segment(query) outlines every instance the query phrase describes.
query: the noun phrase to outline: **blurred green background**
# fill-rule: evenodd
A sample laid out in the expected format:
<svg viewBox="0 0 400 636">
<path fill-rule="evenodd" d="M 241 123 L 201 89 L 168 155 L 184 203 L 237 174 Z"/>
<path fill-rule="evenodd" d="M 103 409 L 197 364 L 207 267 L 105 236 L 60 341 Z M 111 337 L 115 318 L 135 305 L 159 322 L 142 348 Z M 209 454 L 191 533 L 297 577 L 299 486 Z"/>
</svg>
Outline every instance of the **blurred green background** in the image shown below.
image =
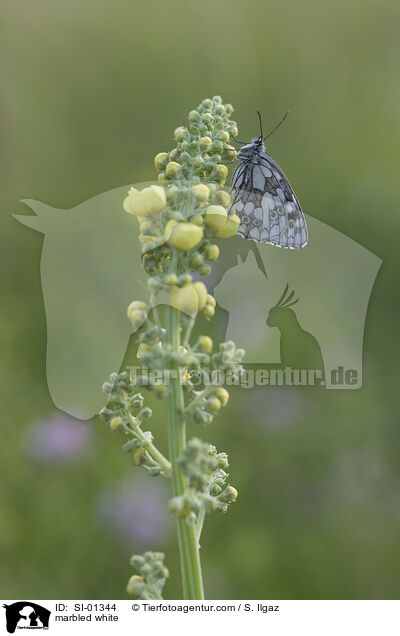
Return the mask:
<svg viewBox="0 0 400 636">
<path fill-rule="evenodd" d="M 270 129 L 289 108 L 290 118 L 269 143 L 270 152 L 290 176 L 305 211 L 353 238 L 383 259 L 368 312 L 365 332 L 364 387 L 357 391 L 261 389 L 235 391 L 226 410 L 203 436 L 230 454 L 232 480 L 241 497 L 225 516 L 214 514 L 208 520 L 203 539 L 203 559 L 207 598 L 325 598 L 399 598 L 400 589 L 400 448 L 398 372 L 399 250 L 400 86 L 398 73 L 400 5 L 393 0 L 314 1 L 212 0 L 141 3 L 127 0 L 6 2 L 2 5 L 0 46 L 1 274 L 4 294 L 0 327 L 2 371 L 0 522 L 0 595 L 4 598 L 125 598 L 129 554 L 146 549 L 166 550 L 171 577 L 166 589 L 166 598 L 181 598 L 175 534 L 162 507 L 168 495 L 156 480 L 150 483 L 130 465 L 117 436 L 111 436 L 98 421 L 77 425 L 55 409 L 47 391 L 45 371 L 46 333 L 39 265 L 43 236 L 16 223 L 10 214 L 27 212 L 19 200 L 27 196 L 66 209 L 112 187 L 154 178 L 153 155 L 173 146 L 172 131 L 203 98 L 217 94 L 234 105 L 241 140 L 257 134 L 256 107 L 263 111 L 265 129 Z M 162 445 L 166 426 L 156 404 L 155 431 Z"/>
</svg>

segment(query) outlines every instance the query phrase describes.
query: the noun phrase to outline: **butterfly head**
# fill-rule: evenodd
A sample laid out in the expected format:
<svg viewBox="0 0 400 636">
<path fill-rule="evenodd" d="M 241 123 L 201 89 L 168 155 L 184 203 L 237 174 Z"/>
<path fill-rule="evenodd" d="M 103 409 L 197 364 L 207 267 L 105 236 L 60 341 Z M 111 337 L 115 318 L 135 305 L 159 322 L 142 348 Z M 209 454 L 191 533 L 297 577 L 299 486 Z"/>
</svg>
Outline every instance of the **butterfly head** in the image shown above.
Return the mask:
<svg viewBox="0 0 400 636">
<path fill-rule="evenodd" d="M 250 160 L 254 156 L 261 152 L 265 152 L 265 148 L 263 138 L 260 136 L 252 138 L 249 144 L 242 146 L 238 152 L 238 158 L 242 160 Z"/>
</svg>

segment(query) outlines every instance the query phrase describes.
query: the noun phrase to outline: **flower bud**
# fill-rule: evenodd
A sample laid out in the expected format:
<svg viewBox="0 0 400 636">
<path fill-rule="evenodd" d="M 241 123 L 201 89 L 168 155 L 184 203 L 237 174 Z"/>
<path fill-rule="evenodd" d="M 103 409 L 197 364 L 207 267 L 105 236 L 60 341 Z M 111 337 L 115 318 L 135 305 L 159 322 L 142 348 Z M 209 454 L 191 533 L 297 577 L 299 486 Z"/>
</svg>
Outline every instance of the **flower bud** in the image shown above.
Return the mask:
<svg viewBox="0 0 400 636">
<path fill-rule="evenodd" d="M 208 401 L 208 405 L 209 409 L 213 412 L 217 412 L 219 411 L 221 407 L 221 403 L 219 399 L 216 397 L 214 397 L 209 400 Z"/>
<path fill-rule="evenodd" d="M 237 490 L 233 487 L 232 486 L 228 486 L 219 497 L 220 500 L 227 503 L 231 503 L 237 499 L 238 494 Z"/>
<path fill-rule="evenodd" d="M 191 123 L 196 123 L 200 122 L 201 118 L 201 116 L 198 111 L 194 110 L 190 111 L 188 118 Z"/>
<path fill-rule="evenodd" d="M 224 146 L 222 141 L 220 140 L 215 140 L 212 146 L 212 150 L 217 153 L 219 153 L 223 150 Z"/>
<path fill-rule="evenodd" d="M 210 137 L 206 136 L 202 137 L 201 137 L 199 141 L 200 147 L 201 150 L 207 152 L 212 146 L 212 141 Z"/>
<path fill-rule="evenodd" d="M 202 120 L 206 125 L 210 125 L 212 123 L 213 119 L 212 113 L 206 112 L 201 116 Z"/>
<path fill-rule="evenodd" d="M 217 396 L 220 401 L 222 406 L 226 405 L 229 399 L 229 392 L 223 387 L 218 387 L 215 391 L 216 396 Z"/>
<path fill-rule="evenodd" d="M 156 155 L 154 159 L 154 162 L 156 170 L 161 171 L 164 169 L 167 164 L 168 160 L 168 153 L 164 152 L 161 152 Z"/>
<path fill-rule="evenodd" d="M 177 142 L 180 142 L 185 140 L 187 136 L 188 132 L 186 128 L 181 126 L 182 127 L 178 127 L 174 132 L 174 137 Z"/>
<path fill-rule="evenodd" d="M 207 227 L 214 231 L 218 231 L 226 224 L 227 220 L 227 213 L 226 209 L 222 206 L 216 205 L 210 205 L 207 209 L 204 219 L 205 223 Z"/>
<path fill-rule="evenodd" d="M 202 169 L 204 165 L 204 160 L 201 154 L 200 154 L 196 156 L 193 161 L 193 166 L 197 169 Z"/>
<path fill-rule="evenodd" d="M 210 266 L 208 265 L 203 265 L 198 271 L 200 275 L 204 277 L 209 275 L 210 274 L 212 270 Z"/>
<path fill-rule="evenodd" d="M 241 222 L 239 217 L 234 213 L 228 217 L 226 222 L 224 226 L 216 232 L 215 236 L 218 238 L 227 238 L 236 235 L 239 228 Z"/>
<path fill-rule="evenodd" d="M 180 175 L 181 169 L 181 164 L 178 163 L 174 161 L 170 161 L 166 167 L 165 171 L 167 178 L 172 179 L 176 179 Z"/>
<path fill-rule="evenodd" d="M 218 259 L 220 251 L 218 246 L 214 244 L 212 244 L 207 248 L 205 252 L 205 256 L 206 260 L 211 261 L 215 261 Z"/>
<path fill-rule="evenodd" d="M 202 101 L 202 105 L 205 110 L 211 110 L 213 106 L 213 103 L 211 99 L 207 98 L 206 98 Z"/>
<path fill-rule="evenodd" d="M 122 430 L 122 421 L 121 417 L 117 416 L 115 418 L 114 416 L 110 422 L 110 427 L 111 431 L 116 432 Z"/>
<path fill-rule="evenodd" d="M 207 304 L 214 308 L 216 307 L 216 301 L 214 297 L 210 294 L 207 294 Z"/>
<path fill-rule="evenodd" d="M 140 446 L 134 450 L 132 457 L 133 457 L 133 461 L 139 466 L 145 464 L 147 459 L 146 454 L 146 450 L 144 447 Z"/>
<path fill-rule="evenodd" d="M 175 148 L 169 152 L 169 160 L 172 161 L 177 161 L 179 158 L 180 154 L 180 150 L 177 149 L 179 148 Z M 185 144 L 181 144 L 182 147 Z M 180 149 L 183 150 L 183 148 Z"/>
<path fill-rule="evenodd" d="M 192 192 L 196 199 L 202 202 L 203 202 L 207 201 L 210 195 L 210 191 L 208 187 L 204 184 L 197 184 L 199 185 L 194 185 L 191 189 Z"/>
<path fill-rule="evenodd" d="M 203 309 L 202 313 L 206 318 L 210 318 L 215 315 L 215 310 L 212 306 L 207 304 Z"/>
<path fill-rule="evenodd" d="M 138 348 L 137 354 L 136 355 L 139 360 L 143 353 L 149 353 L 151 350 L 148 344 L 142 343 L 141 343 Z"/>
<path fill-rule="evenodd" d="M 223 164 L 217 164 L 215 168 L 215 173 L 214 171 L 215 177 L 219 182 L 224 182 L 228 174 L 228 168 Z"/>
<path fill-rule="evenodd" d="M 169 239 L 169 244 L 172 245 L 181 251 L 188 251 L 197 245 L 203 239 L 203 229 L 200 227 L 192 223 L 185 223 L 177 223 L 172 229 L 171 235 Z"/>
<path fill-rule="evenodd" d="M 132 325 L 135 330 L 139 328 L 143 323 L 146 318 L 146 311 L 147 307 L 145 303 L 141 301 L 134 301 L 127 307 L 127 318 L 131 321 Z"/>
<path fill-rule="evenodd" d="M 200 336 L 198 340 L 198 346 L 201 352 L 204 353 L 211 353 L 213 348 L 213 343 L 212 339 L 208 336 Z"/>
<path fill-rule="evenodd" d="M 202 226 L 203 224 L 203 216 L 202 214 L 198 214 L 193 217 L 192 218 L 192 222 L 196 225 Z"/>
<path fill-rule="evenodd" d="M 131 576 L 128 582 L 126 590 L 128 594 L 135 597 L 140 595 L 140 593 L 143 587 L 143 579 L 142 577 L 137 575 L 132 575 L 134 576 Z"/>
<path fill-rule="evenodd" d="M 231 202 L 231 198 L 228 192 L 227 192 L 223 190 L 218 190 L 216 193 L 216 197 L 219 204 L 226 208 L 228 208 Z"/>
<path fill-rule="evenodd" d="M 226 146 L 223 153 L 224 160 L 229 162 L 235 160 L 237 155 L 237 152 L 235 148 L 231 146 Z"/>
<path fill-rule="evenodd" d="M 138 414 L 138 418 L 143 419 L 144 419 L 148 418 L 152 416 L 152 411 L 149 407 L 145 407 L 141 409 L 141 410 Z"/>
<path fill-rule="evenodd" d="M 185 286 L 192 282 L 192 277 L 190 273 L 188 272 L 186 272 L 179 276 L 179 286 Z"/>
<path fill-rule="evenodd" d="M 165 283 L 170 286 L 177 286 L 179 281 L 178 282 L 178 278 L 176 274 L 168 274 L 165 278 Z"/>
<path fill-rule="evenodd" d="M 188 153 L 190 149 L 190 145 L 189 142 L 185 141 L 184 141 L 179 144 L 179 149 L 181 153 Z M 173 156 L 173 153 L 170 153 L 170 157 L 172 161 L 173 160 L 175 159 L 175 156 Z"/>
<path fill-rule="evenodd" d="M 193 284 L 193 288 L 194 288 L 198 296 L 198 311 L 200 311 L 205 307 L 208 295 L 206 285 L 205 287 L 204 283 L 198 281 Z"/>
<path fill-rule="evenodd" d="M 165 396 L 167 391 L 167 387 L 163 384 L 156 384 L 154 387 L 154 391 L 157 397 L 163 397 Z"/>
<path fill-rule="evenodd" d="M 224 143 L 228 143 L 230 138 L 230 136 L 228 132 L 224 130 L 218 133 L 218 139 L 222 141 Z"/>
<path fill-rule="evenodd" d="M 203 264 L 203 257 L 199 252 L 195 252 L 192 257 L 190 261 L 190 265 L 195 268 L 197 268 Z"/>
</svg>

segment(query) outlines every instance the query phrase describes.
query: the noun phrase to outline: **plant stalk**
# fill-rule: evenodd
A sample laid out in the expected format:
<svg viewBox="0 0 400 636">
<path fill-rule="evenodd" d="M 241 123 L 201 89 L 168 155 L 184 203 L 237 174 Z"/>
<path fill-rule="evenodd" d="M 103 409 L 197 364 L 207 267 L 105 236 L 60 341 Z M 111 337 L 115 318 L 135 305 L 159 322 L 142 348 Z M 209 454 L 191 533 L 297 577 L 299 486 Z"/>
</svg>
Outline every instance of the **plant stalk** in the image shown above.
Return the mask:
<svg viewBox="0 0 400 636">
<path fill-rule="evenodd" d="M 186 445 L 186 427 L 184 419 L 184 400 L 182 387 L 180 383 L 179 374 L 171 379 L 171 392 L 168 399 L 168 431 L 169 453 L 172 470 L 172 489 L 174 498 L 184 495 L 188 485 L 186 476 L 182 472 L 177 461 Z M 177 518 L 177 529 L 183 588 L 185 600 L 204 600 L 204 595 L 198 542 L 194 525 L 190 525 L 183 519 Z M 180 345 L 180 325 L 179 312 L 172 306 L 167 307 L 167 323 L 166 328 L 168 341 L 171 345 L 174 352 L 178 353 Z"/>
</svg>

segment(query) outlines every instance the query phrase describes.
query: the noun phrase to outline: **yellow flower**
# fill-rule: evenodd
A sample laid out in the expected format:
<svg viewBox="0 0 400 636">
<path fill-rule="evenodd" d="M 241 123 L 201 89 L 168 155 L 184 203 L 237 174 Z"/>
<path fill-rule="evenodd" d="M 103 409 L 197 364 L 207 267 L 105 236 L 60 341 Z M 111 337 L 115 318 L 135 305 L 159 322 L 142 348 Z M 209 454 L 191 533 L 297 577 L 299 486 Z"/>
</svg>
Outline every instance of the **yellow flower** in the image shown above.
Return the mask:
<svg viewBox="0 0 400 636">
<path fill-rule="evenodd" d="M 153 185 L 140 191 L 132 187 L 129 192 L 123 203 L 124 210 L 129 213 L 141 217 L 146 217 L 160 212 L 165 206 L 166 200 L 165 189 L 159 186 Z"/>
<path fill-rule="evenodd" d="M 227 220 L 227 213 L 226 209 L 222 206 L 218 205 L 210 205 L 207 209 L 204 220 L 206 225 L 213 231 L 217 231 L 221 229 L 225 224 Z"/>
<path fill-rule="evenodd" d="M 141 191 L 142 198 L 147 209 L 149 214 L 154 214 L 158 213 L 165 207 L 166 201 L 166 196 L 164 188 L 159 186 L 153 185 L 152 186 L 145 188 Z"/>
<path fill-rule="evenodd" d="M 203 239 L 203 229 L 195 224 L 181 222 L 173 226 L 170 238 L 169 239 L 169 244 L 172 245 L 181 251 L 188 251 L 197 245 Z"/>
<path fill-rule="evenodd" d="M 172 291 L 170 295 L 170 302 L 172 306 L 181 311 L 191 316 L 195 316 L 198 310 L 199 298 L 198 293 L 192 284 L 190 284 L 180 288 L 178 288 Z"/>
<path fill-rule="evenodd" d="M 216 232 L 215 236 L 218 238 L 227 238 L 236 235 L 239 228 L 241 222 L 239 217 L 234 213 L 228 217 L 226 223 Z"/>
<path fill-rule="evenodd" d="M 193 286 L 198 297 L 198 311 L 200 311 L 205 307 L 207 300 L 208 293 L 205 284 L 199 281 L 194 283 Z"/>
</svg>

